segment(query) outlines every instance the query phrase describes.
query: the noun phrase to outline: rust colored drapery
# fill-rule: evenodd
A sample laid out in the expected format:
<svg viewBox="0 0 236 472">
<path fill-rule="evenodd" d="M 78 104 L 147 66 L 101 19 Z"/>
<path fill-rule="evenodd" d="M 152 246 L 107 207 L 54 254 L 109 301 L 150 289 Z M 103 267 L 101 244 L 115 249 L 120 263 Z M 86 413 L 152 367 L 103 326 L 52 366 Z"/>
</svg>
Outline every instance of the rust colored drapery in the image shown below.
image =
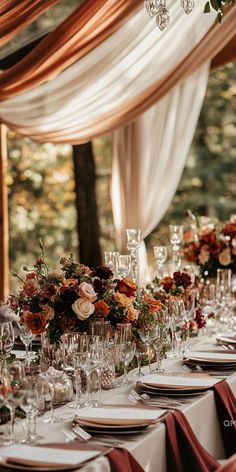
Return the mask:
<svg viewBox="0 0 236 472">
<path fill-rule="evenodd" d="M 140 6 L 142 0 L 90 0 L 81 6 L 60 25 L 52 32 L 47 35 L 27 56 L 14 66 L 0 74 L 0 100 L 4 100 L 8 98 L 38 85 L 55 76 L 82 57 L 87 53 L 97 46 L 105 39 L 111 35 L 126 19 L 131 14 Z"/>
<path fill-rule="evenodd" d="M 133 120 L 167 94 L 172 87 L 182 80 L 186 78 L 208 60 L 210 60 L 235 36 L 236 8 L 232 8 L 227 13 L 222 24 L 213 26 L 203 39 L 179 65 L 167 75 L 137 96 L 132 101 L 128 101 L 123 105 L 106 114 L 102 114 L 98 119 L 92 121 L 90 125 L 74 127 L 67 129 L 41 134 L 36 134 L 24 127 L 16 126 L 12 123 L 4 122 L 10 127 L 22 134 L 29 136 L 33 139 L 40 142 L 66 143 L 79 144 L 86 142 L 100 135 L 111 132 L 120 127 L 125 125 Z M 73 132 L 73 138 L 69 135 Z"/>
<path fill-rule="evenodd" d="M 33 3 L 32 0 L 24 0 L 21 2 L 12 2 L 12 8 L 4 13 L 1 13 L 0 18 L 0 47 L 2 46 L 10 40 L 19 32 L 25 28 L 26 26 L 30 24 L 47 9 L 52 6 L 60 0 L 35 0 Z"/>
</svg>

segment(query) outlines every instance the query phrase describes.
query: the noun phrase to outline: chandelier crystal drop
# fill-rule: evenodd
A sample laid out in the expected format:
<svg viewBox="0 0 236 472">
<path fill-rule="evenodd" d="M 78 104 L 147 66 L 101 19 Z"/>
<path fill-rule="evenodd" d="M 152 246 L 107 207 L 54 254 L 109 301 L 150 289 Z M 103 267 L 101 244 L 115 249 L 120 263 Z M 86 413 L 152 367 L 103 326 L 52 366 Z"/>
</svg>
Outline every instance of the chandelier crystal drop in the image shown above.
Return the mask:
<svg viewBox="0 0 236 472">
<path fill-rule="evenodd" d="M 170 20 L 170 16 L 169 12 L 165 6 L 166 5 L 161 4 L 158 9 L 158 11 L 156 17 L 156 21 L 158 28 L 162 31 L 163 31 L 169 27 Z"/>
<path fill-rule="evenodd" d="M 180 5 L 183 9 L 186 14 L 189 14 L 194 8 L 194 0 L 181 0 L 180 3 Z"/>
<path fill-rule="evenodd" d="M 170 21 L 170 14 L 168 9 L 166 5 L 166 0 L 145 0 L 144 3 L 145 8 L 150 17 L 153 18 L 155 17 L 158 28 L 162 31 L 163 31 L 169 27 Z M 188 14 L 193 10 L 194 6 L 194 0 L 180 0 L 180 5 L 186 14 Z"/>
<path fill-rule="evenodd" d="M 159 0 L 145 0 L 144 3 L 144 5 L 149 16 L 153 18 L 154 17 L 157 15 L 159 4 Z"/>
</svg>

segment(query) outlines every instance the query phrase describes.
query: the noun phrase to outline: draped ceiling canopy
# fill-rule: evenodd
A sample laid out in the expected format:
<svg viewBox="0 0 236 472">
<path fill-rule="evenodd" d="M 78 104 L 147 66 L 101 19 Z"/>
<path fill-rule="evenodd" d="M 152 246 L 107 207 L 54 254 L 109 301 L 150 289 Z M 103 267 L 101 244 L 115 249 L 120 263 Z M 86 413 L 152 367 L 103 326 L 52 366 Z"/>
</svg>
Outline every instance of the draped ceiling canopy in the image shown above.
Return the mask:
<svg viewBox="0 0 236 472">
<path fill-rule="evenodd" d="M 31 51 L 16 64 L 0 73 L 0 120 L 14 130 L 37 141 L 46 142 L 80 144 L 106 132 L 114 132 L 113 169 L 112 189 L 114 220 L 118 232 L 127 227 L 141 227 L 144 236 L 150 233 L 160 220 L 166 210 L 177 187 L 193 135 L 204 96 L 210 66 L 217 67 L 235 58 L 236 50 L 236 7 L 229 9 L 225 14 L 221 25 L 215 23 L 215 13 L 203 14 L 205 0 L 198 0 L 192 13 L 186 16 L 179 6 L 179 0 L 170 0 L 171 25 L 163 34 L 158 30 L 154 21 L 149 18 L 143 7 L 143 0 L 87 0 L 58 26 L 39 41 Z M 2 0 L 0 8 L 0 47 L 58 0 L 21 0 Z"/>
</svg>

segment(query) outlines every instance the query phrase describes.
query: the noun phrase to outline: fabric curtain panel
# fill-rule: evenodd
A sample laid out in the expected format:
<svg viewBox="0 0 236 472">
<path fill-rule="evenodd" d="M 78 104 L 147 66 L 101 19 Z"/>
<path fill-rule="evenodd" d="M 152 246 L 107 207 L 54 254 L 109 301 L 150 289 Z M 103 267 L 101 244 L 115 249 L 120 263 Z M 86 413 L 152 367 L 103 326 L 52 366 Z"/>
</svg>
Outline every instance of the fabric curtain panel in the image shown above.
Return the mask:
<svg viewBox="0 0 236 472">
<path fill-rule="evenodd" d="M 19 32 L 31 23 L 47 9 L 57 3 L 60 0 L 34 0 L 32 3 L 32 0 L 24 0 L 20 2 L 13 2 L 12 8 L 2 14 L 0 9 L 0 47 L 2 46 L 10 40 Z"/>
<path fill-rule="evenodd" d="M 222 25 L 211 26 L 215 20 L 215 14 L 202 14 L 204 0 L 200 0 L 196 5 L 194 11 L 187 17 L 182 14 L 178 4 L 174 1 L 172 5 L 173 24 L 165 34 L 160 33 L 149 18 L 143 8 L 128 18 L 117 31 L 78 61 L 52 80 L 34 89 L 0 103 L 0 117 L 9 127 L 40 142 L 67 143 L 77 144 L 89 141 L 95 137 L 112 131 L 132 121 L 164 96 L 180 81 L 213 57 L 216 51 L 222 47 L 228 36 L 235 34 L 236 9 L 232 8 L 226 16 Z"/>
<path fill-rule="evenodd" d="M 173 198 L 179 183 L 195 130 L 205 94 L 208 80 L 209 61 L 183 82 L 174 87 L 164 98 L 129 125 L 118 130 L 113 135 L 112 199 L 112 204 L 115 228 L 119 237 L 120 246 L 124 251 L 125 247 L 124 235 L 126 228 L 140 228 L 143 239 L 152 232 L 166 212 Z M 147 264 L 145 267 L 146 255 L 142 247 L 140 266 L 142 268 L 141 283 L 147 281 Z"/>
<path fill-rule="evenodd" d="M 98 45 L 118 29 L 120 25 L 126 21 L 127 17 L 137 9 L 142 0 L 99 0 L 88 0 L 74 12 L 60 25 L 52 32 L 47 35 L 31 52 L 15 65 L 2 73 L 0 76 L 0 100 L 4 100 L 14 95 L 36 86 L 55 76 L 79 59 Z"/>
</svg>

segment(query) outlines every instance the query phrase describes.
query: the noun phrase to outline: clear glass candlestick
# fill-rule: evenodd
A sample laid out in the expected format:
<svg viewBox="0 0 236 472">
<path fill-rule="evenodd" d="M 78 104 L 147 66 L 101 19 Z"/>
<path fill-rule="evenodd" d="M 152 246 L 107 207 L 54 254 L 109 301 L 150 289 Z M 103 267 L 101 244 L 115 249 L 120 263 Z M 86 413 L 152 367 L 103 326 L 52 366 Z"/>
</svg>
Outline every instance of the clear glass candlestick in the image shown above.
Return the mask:
<svg viewBox="0 0 236 472">
<path fill-rule="evenodd" d="M 139 229 L 126 229 L 127 247 L 130 253 L 131 257 L 131 262 L 133 275 L 133 279 L 135 283 L 138 283 L 139 276 L 138 263 L 138 251 L 140 247 L 141 243 L 141 230 Z"/>
<path fill-rule="evenodd" d="M 118 277 L 118 264 L 119 252 L 115 251 L 105 251 L 104 254 L 104 261 L 105 265 L 111 269 L 114 275 L 114 277 Z"/>
<path fill-rule="evenodd" d="M 128 276 L 131 270 L 131 256 L 129 255 L 119 255 L 118 262 L 118 273 L 120 278 L 124 278 Z"/>
<path fill-rule="evenodd" d="M 183 225 L 171 225 L 169 226 L 170 236 L 170 242 L 172 246 L 172 254 L 174 269 L 174 271 L 179 270 L 180 270 L 181 266 L 181 261 L 180 250 L 181 244 L 183 240 Z"/>
</svg>

